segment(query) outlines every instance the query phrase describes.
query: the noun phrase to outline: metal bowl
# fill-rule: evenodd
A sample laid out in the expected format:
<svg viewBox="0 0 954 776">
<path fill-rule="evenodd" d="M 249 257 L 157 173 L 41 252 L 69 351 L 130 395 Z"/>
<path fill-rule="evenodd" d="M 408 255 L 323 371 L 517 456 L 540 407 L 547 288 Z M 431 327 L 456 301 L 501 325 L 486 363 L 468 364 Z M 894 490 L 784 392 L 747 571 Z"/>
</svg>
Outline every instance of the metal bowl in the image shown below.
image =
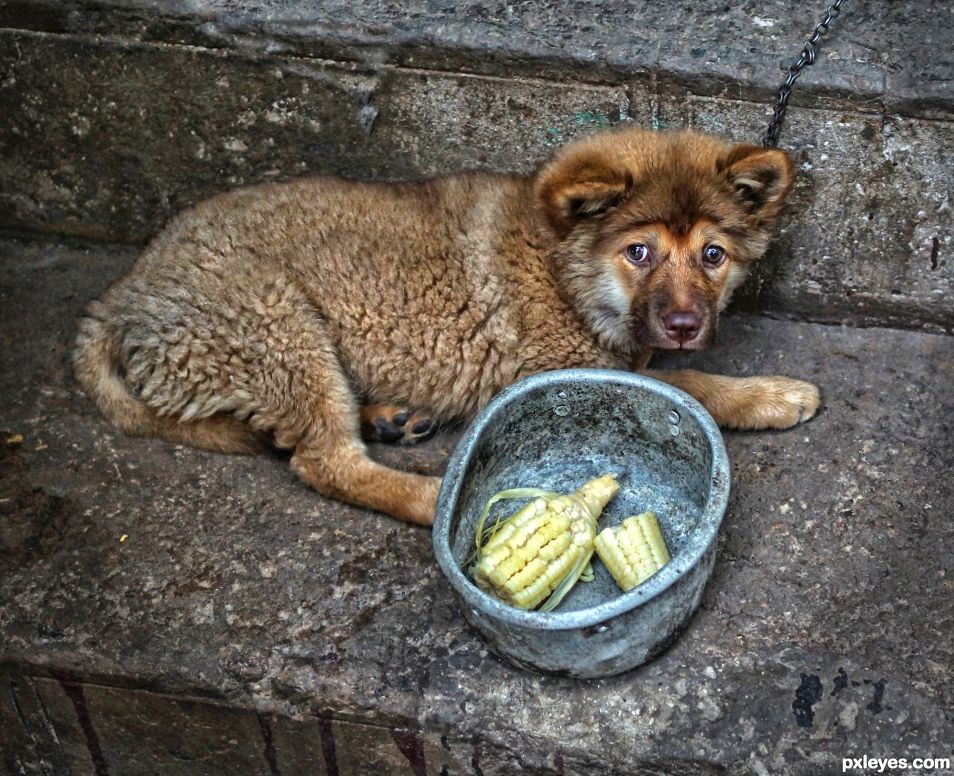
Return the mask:
<svg viewBox="0 0 954 776">
<path fill-rule="evenodd" d="M 519 666 L 549 673 L 585 678 L 615 675 L 652 659 L 674 641 L 696 610 L 713 566 L 716 540 L 726 507 L 730 483 L 728 460 L 719 430 L 701 405 L 682 391 L 647 377 L 619 371 L 576 369 L 541 373 L 517 382 L 498 395 L 476 418 L 455 449 L 442 483 L 433 531 L 433 545 L 437 561 L 461 603 L 465 618 L 482 634 L 494 652 Z M 537 487 L 568 493 L 590 478 L 609 472 L 616 473 L 622 488 L 604 511 L 599 527 L 619 524 L 625 517 L 650 509 L 657 513 L 672 561 L 645 583 L 624 594 L 601 563 L 594 561 L 595 580 L 577 585 L 553 613 L 529 612 L 510 607 L 474 586 L 466 564 L 473 554 L 475 524 L 487 499 L 504 488 Z M 503 513 L 511 514 L 521 502 L 504 502 Z"/>
</svg>

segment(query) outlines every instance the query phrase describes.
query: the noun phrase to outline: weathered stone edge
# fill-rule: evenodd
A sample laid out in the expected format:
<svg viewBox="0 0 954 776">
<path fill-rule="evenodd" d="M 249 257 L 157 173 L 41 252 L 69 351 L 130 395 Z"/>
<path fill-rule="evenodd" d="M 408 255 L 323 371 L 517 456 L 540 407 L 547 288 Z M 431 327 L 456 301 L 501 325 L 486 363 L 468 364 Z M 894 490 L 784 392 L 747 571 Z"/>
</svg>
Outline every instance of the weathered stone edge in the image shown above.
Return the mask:
<svg viewBox="0 0 954 776">
<path fill-rule="evenodd" d="M 102 734 L 121 727 L 125 713 L 135 715 L 137 706 L 145 704 L 151 715 L 165 713 L 175 743 L 182 742 L 181 714 L 200 710 L 204 719 L 217 719 L 222 729 L 243 729 L 244 734 L 232 740 L 233 750 L 216 754 L 227 758 L 238 752 L 248 760 L 259 760 L 271 773 L 296 772 L 305 765 L 319 775 L 385 767 L 394 774 L 434 775 L 473 766 L 476 772 L 495 774 L 513 772 L 514 767 L 527 774 L 564 773 L 600 775 L 623 773 L 615 767 L 611 771 L 599 754 L 548 748 L 545 741 L 526 742 L 519 751 L 506 744 L 469 733 L 414 719 L 371 719 L 351 713 L 339 713 L 329 709 L 290 716 L 284 710 L 256 708 L 254 704 L 203 695 L 191 687 L 180 693 L 142 685 L 116 677 L 83 678 L 77 674 L 0 657 L 0 679 L 33 687 L 43 706 L 40 714 L 14 703 L 13 714 L 3 709 L 4 696 L 0 693 L 0 718 L 6 716 L 7 726 L 0 739 L 10 751 L 0 753 L 17 759 L 53 746 L 52 766 L 107 774 L 110 760 L 136 762 L 150 751 L 169 751 L 169 762 L 152 764 L 174 766 L 175 753 L 161 742 L 165 728 L 153 726 L 153 734 L 129 746 L 129 735 L 112 742 Z M 752 773 L 743 760 L 730 763 L 652 757 L 628 762 L 625 773 L 638 776 L 664 772 L 673 776 L 716 776 L 730 771 L 741 775 Z M 101 714 L 102 701 L 90 703 L 104 695 L 111 710 L 108 717 Z M 60 735 L 52 741 L 44 741 L 55 722 Z"/>
<path fill-rule="evenodd" d="M 637 81 L 651 82 L 661 92 L 687 90 L 698 96 L 722 96 L 768 104 L 774 102 L 788 52 L 779 52 L 779 69 L 768 73 L 759 67 L 747 73 L 729 69 L 702 71 L 683 67 L 680 59 L 644 55 L 629 63 L 593 62 L 570 56 L 549 56 L 504 45 L 481 45 L 480 41 L 437 42 L 424 35 L 372 39 L 356 30 L 333 28 L 320 22 L 309 26 L 307 36 L 282 23 L 250 22 L 222 14 L 209 18 L 175 14 L 152 8 L 118 7 L 96 2 L 83 2 L 79 13 L 68 4 L 38 0 L 17 0 L 0 3 L 0 28 L 53 33 L 96 34 L 130 38 L 137 41 L 218 48 L 262 56 L 329 60 L 341 65 L 352 63 L 366 70 L 386 65 L 449 73 L 536 78 L 587 84 L 619 86 Z M 791 95 L 791 105 L 954 121 L 954 95 L 934 93 L 913 95 L 906 88 L 893 88 L 891 76 L 848 81 L 819 70 L 808 69 Z"/>
</svg>

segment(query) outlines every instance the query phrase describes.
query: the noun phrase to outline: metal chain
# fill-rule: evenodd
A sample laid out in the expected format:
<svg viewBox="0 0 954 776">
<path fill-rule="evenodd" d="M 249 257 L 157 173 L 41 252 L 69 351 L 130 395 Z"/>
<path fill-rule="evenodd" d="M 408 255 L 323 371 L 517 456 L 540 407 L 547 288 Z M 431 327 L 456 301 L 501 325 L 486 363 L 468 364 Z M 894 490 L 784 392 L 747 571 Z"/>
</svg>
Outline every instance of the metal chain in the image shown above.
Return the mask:
<svg viewBox="0 0 954 776">
<path fill-rule="evenodd" d="M 777 147 L 781 126 L 787 109 L 787 105 L 791 91 L 803 68 L 814 63 L 816 59 L 820 41 L 824 33 L 828 31 L 829 26 L 838 15 L 844 0 L 837 0 L 828 7 L 824 18 L 816 27 L 812 35 L 806 43 L 797 61 L 788 67 L 786 80 L 780 86 L 778 99 L 774 110 L 774 114 L 762 142 L 765 147 Z"/>
</svg>

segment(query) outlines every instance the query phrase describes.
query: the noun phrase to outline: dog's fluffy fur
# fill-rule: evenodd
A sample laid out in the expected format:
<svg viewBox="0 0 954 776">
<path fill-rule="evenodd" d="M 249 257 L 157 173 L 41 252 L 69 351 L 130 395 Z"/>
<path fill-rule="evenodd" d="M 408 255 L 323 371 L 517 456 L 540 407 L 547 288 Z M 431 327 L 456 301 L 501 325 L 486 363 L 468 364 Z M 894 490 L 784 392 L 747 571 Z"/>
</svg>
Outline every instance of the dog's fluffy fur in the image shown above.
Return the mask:
<svg viewBox="0 0 954 776">
<path fill-rule="evenodd" d="M 266 441 L 293 450 L 291 464 L 305 481 L 326 495 L 373 508 L 416 523 L 432 522 L 439 479 L 396 471 L 370 461 L 360 437 L 361 421 L 367 435 L 427 429 L 426 414 L 436 422 L 468 418 L 506 384 L 537 371 L 578 366 L 643 369 L 655 348 L 701 348 L 713 339 L 718 314 L 752 262 L 762 254 L 793 177 L 784 152 L 726 143 L 695 133 L 661 134 L 625 128 L 591 137 L 563 149 L 532 178 L 471 172 L 417 184 L 368 184 L 318 177 L 239 190 L 210 199 L 180 216 L 150 244 L 130 273 L 89 306 L 80 328 L 74 359 L 76 376 L 107 418 L 126 433 L 157 436 L 211 450 L 248 453 Z M 730 378 L 685 371 L 651 373 L 695 395 L 723 426 L 741 428 L 785 428 L 811 416 L 820 404 L 818 390 L 808 383 L 781 377 Z M 713 244 L 726 254 L 720 266 L 705 264 L 702 253 Z M 692 335 L 671 329 L 672 315 L 691 316 Z"/>
</svg>

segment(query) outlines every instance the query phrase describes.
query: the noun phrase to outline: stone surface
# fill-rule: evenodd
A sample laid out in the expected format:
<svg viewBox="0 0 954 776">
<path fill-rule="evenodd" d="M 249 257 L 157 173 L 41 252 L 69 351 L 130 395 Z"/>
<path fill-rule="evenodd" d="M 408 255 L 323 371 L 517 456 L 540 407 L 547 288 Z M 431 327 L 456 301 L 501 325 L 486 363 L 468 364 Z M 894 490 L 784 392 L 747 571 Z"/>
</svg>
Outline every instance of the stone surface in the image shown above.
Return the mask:
<svg viewBox="0 0 954 776">
<path fill-rule="evenodd" d="M 785 139 L 796 165 L 797 176 L 788 211 L 773 244 L 736 301 L 741 308 L 766 312 L 795 312 L 816 321 L 851 323 L 855 325 L 917 326 L 934 331 L 954 332 L 954 260 L 954 217 L 951 210 L 954 182 L 950 160 L 954 154 L 954 124 L 823 110 L 793 110 Z M 688 123 L 703 131 L 746 137 L 754 133 L 764 120 L 761 107 L 748 103 L 694 97 L 688 102 Z"/>
<path fill-rule="evenodd" d="M 5 39 L 0 48 L 9 67 L 6 88 L 0 90 L 0 108 L 10 122 L 2 141 L 4 161 L 0 166 L 0 201 L 5 205 L 2 226 L 63 232 L 93 238 L 140 242 L 155 233 L 176 211 L 225 188 L 320 170 L 339 173 L 367 167 L 371 145 L 356 117 L 374 83 L 366 77 L 339 71 L 334 79 L 310 78 L 289 68 L 248 61 L 241 57 L 186 48 L 168 49 L 0 32 Z"/>
<path fill-rule="evenodd" d="M 430 0 L 405 2 L 326 0 L 159 0 L 3 0 L 0 4 L 0 26 L 58 33 L 118 34 L 144 40 L 346 61 L 375 66 L 386 64 L 429 69 L 471 71 L 507 77 L 527 75 L 616 82 L 655 73 L 656 77 L 689 85 L 695 93 L 717 93 L 766 100 L 781 82 L 781 64 L 793 62 L 821 16 L 824 5 L 768 0 L 681 2 L 666 6 L 617 0 L 526 3 L 474 2 L 463 6 Z M 927 2 L 880 0 L 847 4 L 823 44 L 823 64 L 806 70 L 793 97 L 797 104 L 827 100 L 905 115 L 951 118 L 954 113 L 954 66 L 948 45 L 954 26 L 954 8 L 942 0 Z"/>
<path fill-rule="evenodd" d="M 37 231 L 60 231 L 89 238 L 143 243 L 177 212 L 203 198 L 232 187 L 314 172 L 366 178 L 413 178 L 476 167 L 528 171 L 556 145 L 579 133 L 629 117 L 629 95 L 621 88 L 577 86 L 403 71 L 357 73 L 345 66 L 294 60 L 263 61 L 221 51 L 150 46 L 105 40 L 0 32 L 0 57 L 9 67 L 5 88 L 0 88 L 0 110 L 10 121 L 0 132 L 0 205 L 0 227 Z"/>
<path fill-rule="evenodd" d="M 128 249 L 5 242 L 0 253 L 0 716 L 0 763 L 14 773 L 127 773 L 130 762 L 157 773 L 292 772 L 308 762 L 316 773 L 392 767 L 394 773 L 840 773 L 842 756 L 954 757 L 954 584 L 951 480 L 954 340 L 926 333 L 800 324 L 739 315 L 726 319 L 719 346 L 696 361 L 730 374 L 785 373 L 818 381 L 826 398 L 823 412 L 808 424 L 784 433 L 726 434 L 735 483 L 715 569 L 700 612 L 682 638 L 655 663 L 613 679 L 579 682 L 527 674 L 497 661 L 465 624 L 432 559 L 428 531 L 320 498 L 296 481 L 281 456 L 225 457 L 119 435 L 105 424 L 68 376 L 67 354 L 75 316 L 133 257 Z M 374 447 L 380 460 L 420 471 L 439 472 L 457 437 L 452 429 L 414 450 Z"/>
<path fill-rule="evenodd" d="M 792 59 L 820 9 L 780 2 L 684 3 L 668 8 L 624 2 L 515 4 L 475 3 L 463 8 L 422 0 L 404 4 L 217 0 L 145 2 L 137 0 L 0 0 L 0 170 L 0 228 L 142 244 L 180 210 L 211 194 L 240 185 L 320 172 L 364 178 L 409 179 L 472 168 L 528 172 L 556 146 L 580 134 L 627 120 L 659 129 L 691 126 L 740 140 L 756 140 L 765 129 L 782 59 Z M 820 321 L 954 331 L 951 197 L 954 101 L 949 40 L 954 34 L 954 5 L 911 2 L 849 3 L 825 44 L 821 61 L 800 78 L 782 139 L 798 160 L 798 189 L 781 237 L 737 302 L 744 311 Z"/>
</svg>

